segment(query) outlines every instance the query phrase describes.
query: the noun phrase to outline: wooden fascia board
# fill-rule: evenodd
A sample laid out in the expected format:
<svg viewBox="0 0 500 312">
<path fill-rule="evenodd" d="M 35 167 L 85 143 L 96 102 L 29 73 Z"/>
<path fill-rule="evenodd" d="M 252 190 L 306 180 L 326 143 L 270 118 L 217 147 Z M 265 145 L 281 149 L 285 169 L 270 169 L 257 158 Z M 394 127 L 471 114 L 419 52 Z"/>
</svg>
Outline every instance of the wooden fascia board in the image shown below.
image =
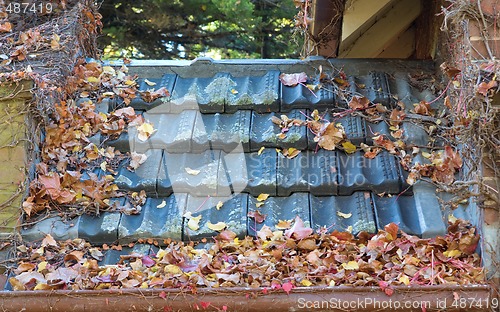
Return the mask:
<svg viewBox="0 0 500 312">
<path fill-rule="evenodd" d="M 406 30 L 421 13 L 422 7 L 421 1 L 409 0 L 399 0 L 394 6 L 360 37 L 351 45 L 344 50 L 340 52 L 339 57 L 348 58 L 372 58 L 377 56 L 382 52 L 389 42 Z"/>
<path fill-rule="evenodd" d="M 375 1 L 371 0 L 353 0 L 346 3 L 346 7 L 344 12 L 342 28 L 342 37 L 340 47 L 340 51 L 342 51 L 351 44 L 375 23 L 378 18 L 386 13 L 394 4 L 395 0 L 379 0 Z"/>
</svg>

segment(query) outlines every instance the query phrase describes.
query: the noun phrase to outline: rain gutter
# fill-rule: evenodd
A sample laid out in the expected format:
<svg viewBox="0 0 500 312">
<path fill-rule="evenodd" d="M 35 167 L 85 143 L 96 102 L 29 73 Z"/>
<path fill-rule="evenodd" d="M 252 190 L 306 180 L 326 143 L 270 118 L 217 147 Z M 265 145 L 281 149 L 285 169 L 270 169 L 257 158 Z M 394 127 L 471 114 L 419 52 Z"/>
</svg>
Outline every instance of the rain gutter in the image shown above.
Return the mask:
<svg viewBox="0 0 500 312">
<path fill-rule="evenodd" d="M 133 289 L 92 290 L 22 291 L 0 292 L 0 310 L 5 311 L 97 311 L 102 312 L 115 311 L 258 311 L 401 311 L 497 311 L 491 304 L 496 302 L 498 310 L 498 298 L 494 299 L 492 288 L 486 285 L 456 286 L 440 285 L 436 286 L 392 286 L 393 293 L 390 297 L 378 287 L 307 287 L 295 288 L 288 295 L 282 290 L 265 290 L 261 288 L 244 288 L 240 287 L 213 289 L 199 289 L 195 291 L 175 289 Z"/>
</svg>

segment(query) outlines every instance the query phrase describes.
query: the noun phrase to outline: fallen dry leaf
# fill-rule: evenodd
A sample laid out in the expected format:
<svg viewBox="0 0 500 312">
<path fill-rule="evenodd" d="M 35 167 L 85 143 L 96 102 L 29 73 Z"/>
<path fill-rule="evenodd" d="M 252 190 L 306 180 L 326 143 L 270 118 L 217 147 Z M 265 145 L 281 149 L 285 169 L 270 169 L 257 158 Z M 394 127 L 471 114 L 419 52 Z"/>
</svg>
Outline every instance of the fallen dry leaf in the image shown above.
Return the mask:
<svg viewBox="0 0 500 312">
<path fill-rule="evenodd" d="M 219 210 L 222 208 L 223 204 L 222 200 L 221 202 L 220 200 L 216 205 L 216 209 Z"/>
<path fill-rule="evenodd" d="M 270 195 L 271 194 L 261 193 L 261 195 L 260 193 L 256 199 L 257 201 L 261 202 L 267 200 Z"/>
<path fill-rule="evenodd" d="M 144 142 L 148 140 L 151 135 L 156 131 L 151 123 L 144 123 L 137 128 L 138 132 L 138 138 L 139 140 Z"/>
<path fill-rule="evenodd" d="M 351 217 L 352 215 L 352 213 L 343 213 L 339 211 L 337 211 L 337 215 L 343 218 L 347 219 Z"/>
<path fill-rule="evenodd" d="M 185 166 L 185 170 L 188 174 L 196 176 L 197 175 L 201 172 L 200 170 L 190 169 L 192 168 L 186 167 Z"/>
<path fill-rule="evenodd" d="M 227 224 L 223 222 L 219 222 L 215 224 L 210 223 L 212 222 L 207 222 L 207 227 L 212 230 L 220 232 L 226 228 L 227 226 Z"/>
<path fill-rule="evenodd" d="M 256 223 L 260 223 L 259 224 L 264 222 L 267 216 L 266 214 L 261 214 L 261 212 L 257 210 L 253 211 L 248 212 L 247 216 L 254 219 Z"/>
<path fill-rule="evenodd" d="M 288 74 L 282 73 L 279 78 L 282 83 L 286 86 L 288 86 L 292 87 L 306 82 L 307 80 L 307 76 L 304 72 L 300 72 L 302 73 Z"/>
<path fill-rule="evenodd" d="M 300 217 L 296 215 L 293 226 L 288 230 L 285 231 L 285 236 L 289 238 L 293 238 L 298 240 L 303 239 L 312 234 L 313 230 L 310 228 L 305 227 L 304 223 Z"/>
<path fill-rule="evenodd" d="M 355 153 L 357 148 L 356 147 L 356 146 L 349 141 L 347 141 L 342 143 L 342 147 L 343 147 L 345 152 L 349 154 Z"/>
<path fill-rule="evenodd" d="M 148 159 L 147 155 L 145 154 L 138 153 L 134 151 L 132 151 L 131 154 L 130 163 L 128 167 L 127 167 L 130 171 L 134 171 L 142 164 Z"/>
<path fill-rule="evenodd" d="M 348 104 L 348 105 L 351 109 L 358 110 L 368 108 L 370 101 L 365 97 L 354 96 Z"/>
<path fill-rule="evenodd" d="M 325 149 L 328 150 L 334 150 L 337 144 L 339 144 L 345 138 L 345 134 L 342 129 L 338 128 L 333 124 L 335 123 L 329 123 L 323 132 L 317 136 L 319 138 L 317 142 L 320 147 Z"/>
</svg>

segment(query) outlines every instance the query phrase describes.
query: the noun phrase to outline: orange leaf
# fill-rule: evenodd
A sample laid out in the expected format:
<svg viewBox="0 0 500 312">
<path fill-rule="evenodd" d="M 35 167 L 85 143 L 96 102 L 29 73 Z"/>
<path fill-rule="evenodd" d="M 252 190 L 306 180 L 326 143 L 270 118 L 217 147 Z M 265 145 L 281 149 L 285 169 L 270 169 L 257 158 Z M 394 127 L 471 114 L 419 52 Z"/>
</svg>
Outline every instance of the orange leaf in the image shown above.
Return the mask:
<svg viewBox="0 0 500 312">
<path fill-rule="evenodd" d="M 12 24 L 9 22 L 4 22 L 6 23 L 0 24 L 0 33 L 7 32 L 11 32 L 12 30 Z"/>
</svg>

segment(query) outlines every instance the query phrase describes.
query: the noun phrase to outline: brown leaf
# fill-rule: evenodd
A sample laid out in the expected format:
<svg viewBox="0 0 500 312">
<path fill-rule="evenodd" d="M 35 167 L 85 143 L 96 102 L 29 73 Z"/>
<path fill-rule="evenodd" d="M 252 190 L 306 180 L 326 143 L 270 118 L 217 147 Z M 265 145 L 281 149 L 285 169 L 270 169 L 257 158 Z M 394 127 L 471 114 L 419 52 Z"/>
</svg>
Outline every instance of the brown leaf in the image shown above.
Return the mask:
<svg viewBox="0 0 500 312">
<path fill-rule="evenodd" d="M 170 94 L 168 90 L 164 87 L 161 88 L 155 91 L 151 91 L 147 90 L 147 91 L 140 92 L 141 97 L 145 102 L 150 103 L 159 98 L 164 97 L 168 97 Z"/>
<path fill-rule="evenodd" d="M 297 245 L 298 248 L 303 250 L 310 251 L 314 250 L 318 247 L 316 244 L 316 240 L 313 238 L 307 238 L 309 239 L 304 239 L 299 241 Z"/>
<path fill-rule="evenodd" d="M 454 169 L 459 169 L 462 167 L 463 163 L 462 159 L 459 154 L 459 153 L 453 150 L 452 147 L 447 145 L 446 147 L 445 145 L 445 151 L 444 155 L 445 159 L 449 161 L 452 165 Z"/>
<path fill-rule="evenodd" d="M 46 247 L 46 246 L 50 246 L 57 247 L 57 243 L 53 237 L 49 234 L 47 234 L 43 240 L 41 246 Z"/>
<path fill-rule="evenodd" d="M 445 62 L 443 62 L 440 66 L 441 70 L 447 75 L 449 79 L 452 79 L 461 72 L 458 68 L 452 67 L 451 67 Z"/>
<path fill-rule="evenodd" d="M 217 237 L 219 240 L 228 241 L 233 241 L 236 237 L 237 236 L 235 232 L 229 230 L 225 230 L 221 232 L 220 233 Z"/>
<path fill-rule="evenodd" d="M 432 113 L 432 111 L 430 105 L 427 101 L 421 101 L 417 104 L 414 104 L 414 107 L 415 113 L 422 115 L 430 116 Z"/>
<path fill-rule="evenodd" d="M 384 229 L 387 233 L 386 238 L 390 240 L 395 240 L 397 237 L 398 232 L 399 228 L 397 224 L 393 223 L 390 223 L 384 227 Z"/>
<path fill-rule="evenodd" d="M 351 100 L 348 105 L 350 108 L 355 110 L 364 109 L 368 107 L 370 103 L 370 102 L 366 97 L 362 97 L 354 96 Z"/>
<path fill-rule="evenodd" d="M 0 24 L 0 33 L 9 32 L 13 31 L 12 30 L 12 24 L 10 22 L 7 22 Z"/>
<path fill-rule="evenodd" d="M 497 86 L 498 85 L 496 80 L 492 80 L 487 83 L 485 82 L 481 82 L 477 87 L 477 93 L 481 94 L 484 96 L 488 96 L 488 94 L 489 90 Z"/>
<path fill-rule="evenodd" d="M 327 150 L 334 150 L 337 144 L 339 144 L 345 137 L 345 135 L 343 131 L 335 126 L 334 123 L 329 123 L 323 132 L 319 136 L 318 145 L 323 148 Z"/>
<path fill-rule="evenodd" d="M 390 122 L 389 120 L 390 125 L 395 126 L 399 125 L 401 122 L 406 116 L 406 115 L 403 110 L 394 109 L 391 111 L 390 118 Z"/>
</svg>

